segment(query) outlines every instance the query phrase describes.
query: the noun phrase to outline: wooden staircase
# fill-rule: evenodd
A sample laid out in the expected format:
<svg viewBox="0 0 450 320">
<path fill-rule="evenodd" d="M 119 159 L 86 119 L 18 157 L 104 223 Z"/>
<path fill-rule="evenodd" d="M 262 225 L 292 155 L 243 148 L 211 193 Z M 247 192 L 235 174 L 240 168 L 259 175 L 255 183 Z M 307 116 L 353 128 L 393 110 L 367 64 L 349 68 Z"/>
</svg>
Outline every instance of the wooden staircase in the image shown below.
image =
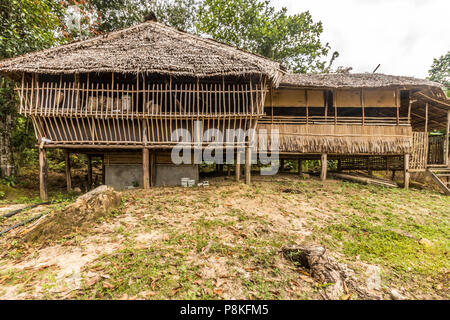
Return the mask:
<svg viewBox="0 0 450 320">
<path fill-rule="evenodd" d="M 446 195 L 450 195 L 450 167 L 446 167 L 448 168 L 428 168 L 427 171 L 430 176 L 439 186 Z"/>
</svg>

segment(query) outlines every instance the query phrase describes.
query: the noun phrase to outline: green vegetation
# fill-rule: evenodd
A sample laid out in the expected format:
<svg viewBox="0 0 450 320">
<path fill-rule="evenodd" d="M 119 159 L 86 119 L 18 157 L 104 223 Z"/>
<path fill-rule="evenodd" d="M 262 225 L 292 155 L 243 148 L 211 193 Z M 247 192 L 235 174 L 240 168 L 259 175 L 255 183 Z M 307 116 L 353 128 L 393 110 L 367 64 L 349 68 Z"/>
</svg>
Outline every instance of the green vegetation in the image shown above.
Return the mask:
<svg viewBox="0 0 450 320">
<path fill-rule="evenodd" d="M 425 299 L 448 298 L 448 285 L 446 279 L 450 264 L 447 258 L 449 250 L 449 233 L 450 198 L 428 191 L 393 189 L 336 181 L 298 180 L 294 175 L 256 178 L 252 187 L 219 178 L 211 179 L 211 188 L 190 188 L 188 193 L 183 188 L 155 188 L 148 191 L 140 190 L 127 191 L 120 209 L 103 219 L 90 231 L 68 236 L 42 249 L 25 246 L 18 239 L 3 256 L 0 266 L 0 279 L 5 278 L 0 291 L 0 297 L 4 297 L 7 288 L 13 287 L 18 297 L 92 299 L 225 299 L 229 298 L 256 299 L 320 299 L 323 286 L 280 254 L 282 246 L 312 242 L 324 245 L 330 254 L 353 270 L 360 282 L 364 285 L 367 265 L 378 265 L 381 269 L 382 286 L 378 294 L 389 299 L 389 290 L 395 288 L 409 298 Z M 55 261 L 44 255 L 55 250 L 68 261 L 78 261 L 71 258 L 80 249 L 85 262 L 80 267 L 81 285 L 75 289 L 66 288 L 74 275 L 61 276 L 63 271 L 73 265 Z M 19 270 L 12 278 L 13 264 L 16 258 L 31 266 L 27 274 L 22 276 Z M 47 268 L 38 270 L 33 267 L 37 258 L 49 260 Z M 44 293 L 34 290 L 41 287 Z M 296 191 L 284 193 L 287 189 Z"/>
</svg>

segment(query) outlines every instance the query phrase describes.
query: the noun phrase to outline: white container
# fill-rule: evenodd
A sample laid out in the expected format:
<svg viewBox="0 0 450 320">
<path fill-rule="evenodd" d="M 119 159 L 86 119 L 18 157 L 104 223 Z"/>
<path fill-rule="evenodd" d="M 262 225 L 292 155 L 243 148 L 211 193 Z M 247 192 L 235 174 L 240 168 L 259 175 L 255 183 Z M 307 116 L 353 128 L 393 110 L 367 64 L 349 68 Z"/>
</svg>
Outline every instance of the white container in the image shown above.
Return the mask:
<svg viewBox="0 0 450 320">
<path fill-rule="evenodd" d="M 195 180 L 189 180 L 188 182 L 188 186 L 191 187 L 193 187 L 195 184 Z"/>
<path fill-rule="evenodd" d="M 188 187 L 188 184 L 190 179 L 188 178 L 181 178 L 181 186 L 184 187 Z"/>
<path fill-rule="evenodd" d="M 209 185 L 209 181 L 204 181 L 203 184 L 204 187 L 208 187 Z"/>
</svg>

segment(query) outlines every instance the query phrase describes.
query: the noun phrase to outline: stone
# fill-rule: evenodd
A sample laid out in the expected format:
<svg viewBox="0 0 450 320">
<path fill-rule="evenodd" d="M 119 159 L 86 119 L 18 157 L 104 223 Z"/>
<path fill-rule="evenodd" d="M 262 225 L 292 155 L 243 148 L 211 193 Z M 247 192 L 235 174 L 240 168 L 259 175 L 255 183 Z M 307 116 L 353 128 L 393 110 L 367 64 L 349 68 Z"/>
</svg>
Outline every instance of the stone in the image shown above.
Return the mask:
<svg viewBox="0 0 450 320">
<path fill-rule="evenodd" d="M 371 290 L 380 290 L 381 288 L 381 269 L 377 266 L 369 265 L 366 271 L 367 280 L 366 278 L 366 284 L 368 289 Z"/>
<path fill-rule="evenodd" d="M 391 298 L 394 300 L 406 300 L 406 297 L 405 297 L 396 290 L 394 289 L 392 289 L 390 293 Z"/>
<path fill-rule="evenodd" d="M 419 244 L 425 247 L 429 247 L 428 248 L 433 246 L 433 242 L 427 239 L 423 238 L 419 240 Z"/>
</svg>

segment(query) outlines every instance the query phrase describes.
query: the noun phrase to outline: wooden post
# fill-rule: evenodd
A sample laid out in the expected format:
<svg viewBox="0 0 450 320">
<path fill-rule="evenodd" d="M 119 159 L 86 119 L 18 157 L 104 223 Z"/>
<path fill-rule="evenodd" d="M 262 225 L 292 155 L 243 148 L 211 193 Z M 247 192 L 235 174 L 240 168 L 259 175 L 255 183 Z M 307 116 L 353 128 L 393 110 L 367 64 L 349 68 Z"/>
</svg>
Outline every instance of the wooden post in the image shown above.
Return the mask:
<svg viewBox="0 0 450 320">
<path fill-rule="evenodd" d="M 409 154 L 405 154 L 404 157 L 404 187 L 405 189 L 409 189 L 410 178 L 409 167 L 409 160 L 410 156 Z"/>
<path fill-rule="evenodd" d="M 156 154 L 157 153 L 153 152 L 150 155 L 150 184 L 151 186 L 155 186 L 156 184 Z"/>
<path fill-rule="evenodd" d="M 39 160 L 40 176 L 39 174 L 40 180 L 40 197 L 42 201 L 48 201 L 48 182 L 47 161 L 47 155 L 46 151 L 47 150 L 40 146 L 39 151 Z"/>
<path fill-rule="evenodd" d="M 105 159 L 105 155 L 103 155 L 102 158 L 102 184 L 105 185 L 106 185 L 106 170 Z"/>
<path fill-rule="evenodd" d="M 88 161 L 88 189 L 89 191 L 92 187 L 93 182 L 92 175 L 92 157 L 91 155 L 87 155 Z"/>
<path fill-rule="evenodd" d="M 284 159 L 280 159 L 280 172 L 283 173 L 284 171 L 285 160 Z"/>
<path fill-rule="evenodd" d="M 429 111 L 429 107 L 428 103 L 426 103 L 425 110 L 425 127 L 424 132 L 427 133 L 428 131 L 428 121 L 429 113 L 428 109 Z"/>
<path fill-rule="evenodd" d="M 246 146 L 245 151 L 245 183 L 248 185 L 252 184 L 251 183 L 251 148 L 248 146 Z"/>
<path fill-rule="evenodd" d="M 300 177 L 303 177 L 303 160 L 299 159 L 298 160 L 298 173 Z"/>
<path fill-rule="evenodd" d="M 241 162 L 240 158 L 240 154 L 241 153 L 237 152 L 236 157 L 235 174 L 235 178 L 236 182 L 239 182 L 240 178 L 240 173 L 241 169 L 240 162 Z"/>
<path fill-rule="evenodd" d="M 325 153 L 321 155 L 321 170 L 320 179 L 323 181 L 325 181 L 327 176 L 327 153 L 326 155 Z"/>
<path fill-rule="evenodd" d="M 444 156 L 445 158 L 445 163 L 448 167 L 450 164 L 450 141 L 449 143 L 450 135 L 450 110 L 448 110 L 447 115 L 447 123 L 446 138 L 444 146 L 445 152 Z"/>
<path fill-rule="evenodd" d="M 227 164 L 227 176 L 230 176 L 231 174 L 231 164 Z"/>
<path fill-rule="evenodd" d="M 149 166 L 150 164 L 149 153 L 149 149 L 145 148 L 142 151 L 143 159 L 142 157 L 143 165 L 142 167 L 143 171 L 143 188 L 145 189 L 149 189 L 150 187 L 151 182 L 150 181 L 150 170 Z"/>
<path fill-rule="evenodd" d="M 66 178 L 66 182 L 67 190 L 69 193 L 72 189 L 71 180 L 71 165 L 70 158 L 70 154 L 66 149 L 65 154 L 65 164 Z"/>
</svg>

